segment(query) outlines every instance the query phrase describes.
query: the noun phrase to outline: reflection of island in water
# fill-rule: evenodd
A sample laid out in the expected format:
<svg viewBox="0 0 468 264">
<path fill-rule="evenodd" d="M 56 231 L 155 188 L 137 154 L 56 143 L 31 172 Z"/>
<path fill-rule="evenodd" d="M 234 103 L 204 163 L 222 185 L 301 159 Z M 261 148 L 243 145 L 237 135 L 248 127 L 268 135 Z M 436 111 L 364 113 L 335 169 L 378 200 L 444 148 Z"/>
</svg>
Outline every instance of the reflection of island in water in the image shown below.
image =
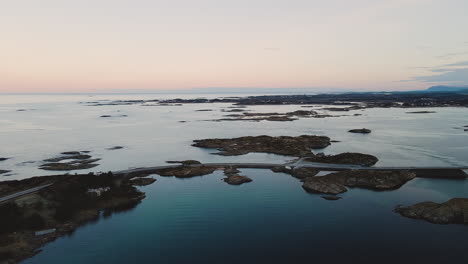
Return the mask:
<svg viewBox="0 0 468 264">
<path fill-rule="evenodd" d="M 98 221 L 101 217 L 106 218 L 115 213 L 128 211 L 136 207 L 146 195 L 133 187 L 142 183 L 125 177 L 114 176 L 111 172 L 97 175 L 91 173 L 83 175 L 69 175 L 36 177 L 20 181 L 9 181 L 0 183 L 0 193 L 4 196 L 8 194 L 13 194 L 39 186 L 46 186 L 46 188 L 15 198 L 14 202 L 6 202 L 0 205 L 1 216 L 0 221 L 0 260 L 10 260 L 15 262 L 32 256 L 38 253 L 37 249 L 46 243 L 52 241 L 61 236 L 70 234 L 80 226 Z"/>
<path fill-rule="evenodd" d="M 37 250 L 46 243 L 64 235 L 71 235 L 78 227 L 110 217 L 114 213 L 124 212 L 135 208 L 146 195 L 136 189 L 135 184 L 140 186 L 154 183 L 154 179 L 144 177 L 153 174 L 183 178 L 187 178 L 211 174 L 217 170 L 224 170 L 226 184 L 234 185 L 245 184 L 254 181 L 250 178 L 239 174 L 242 164 L 218 165 L 206 165 L 194 160 L 187 160 L 173 163 L 182 163 L 182 165 L 166 166 L 132 170 L 114 173 L 52 176 L 37 177 L 19 181 L 0 182 L 0 196 L 3 197 L 43 186 L 45 187 L 0 205 L 0 260 L 9 260 L 16 262 L 37 254 Z M 342 164 L 341 171 L 319 176 L 320 168 L 309 168 L 284 165 L 280 166 L 260 164 L 248 166 L 251 168 L 261 168 L 289 174 L 303 182 L 302 186 L 307 192 L 334 195 L 346 192 L 348 187 L 376 190 L 391 190 L 399 188 L 407 182 L 417 177 L 466 178 L 466 174 L 459 170 L 448 174 L 437 174 L 421 171 L 402 171 L 364 170 L 366 166 L 373 166 L 379 159 L 371 155 L 358 153 L 343 153 L 335 155 L 313 154 L 310 149 L 320 149 L 328 146 L 333 142 L 326 136 L 303 135 L 295 137 L 283 136 L 277 137 L 265 136 L 195 140 L 193 146 L 218 150 L 217 155 L 242 155 L 253 152 L 276 154 L 295 157 L 294 165 L 304 162 L 320 162 L 324 164 Z M 450 205 L 455 203 L 438 205 L 433 203 L 398 209 L 398 212 L 407 217 L 420 218 L 436 223 L 466 223 L 468 202 L 465 198 L 456 201 L 457 208 L 452 211 Z M 54 158 L 48 162 L 60 162 L 73 155 L 79 160 L 88 160 L 91 156 L 78 153 L 65 153 L 65 157 Z M 325 196 L 325 200 L 336 200 L 341 198 L 335 196 Z M 360 167 L 362 169 L 350 169 L 347 165 Z M 443 217 L 447 221 L 432 221 Z"/>
</svg>

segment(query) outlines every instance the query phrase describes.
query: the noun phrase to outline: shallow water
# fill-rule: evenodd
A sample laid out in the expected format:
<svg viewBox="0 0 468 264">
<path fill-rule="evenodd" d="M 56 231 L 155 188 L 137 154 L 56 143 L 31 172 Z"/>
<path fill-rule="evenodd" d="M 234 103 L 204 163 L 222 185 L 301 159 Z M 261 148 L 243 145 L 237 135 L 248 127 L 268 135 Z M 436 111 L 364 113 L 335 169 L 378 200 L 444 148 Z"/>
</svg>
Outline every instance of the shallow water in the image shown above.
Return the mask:
<svg viewBox="0 0 468 264">
<path fill-rule="evenodd" d="M 37 169 L 42 160 L 53 157 L 64 151 L 89 150 L 94 157 L 102 159 L 99 166 L 82 172 L 95 171 L 124 170 L 133 167 L 162 165 L 166 160 L 195 159 L 206 162 L 283 162 L 291 158 L 266 154 L 252 154 L 234 157 L 223 157 L 209 154 L 213 151 L 190 147 L 194 139 L 217 137 L 233 137 L 251 135 L 293 135 L 309 134 L 326 135 L 335 140 L 341 141 L 319 151 L 327 153 L 356 152 L 373 154 L 380 159 L 378 165 L 387 166 L 435 166 L 468 165 L 468 133 L 459 128 L 468 125 L 467 108 L 430 108 L 438 113 L 428 114 L 406 114 L 407 109 L 367 109 L 362 111 L 340 112 L 330 112 L 330 114 L 347 116 L 328 118 L 305 118 L 291 122 L 257 122 L 235 121 L 221 122 L 203 121 L 222 118 L 225 113 L 220 110 L 232 105 L 228 104 L 189 104 L 182 106 L 144 106 L 136 105 L 104 106 L 87 106 L 78 102 L 96 101 L 107 99 L 147 99 L 183 97 L 179 95 L 96 95 L 92 97 L 81 95 L 29 96 L 1 95 L 0 100 L 0 134 L 1 142 L 0 157 L 13 157 L 0 163 L 0 169 L 12 170 L 12 176 L 0 176 L 0 180 L 19 179 L 52 173 Z M 285 112 L 308 108 L 291 105 L 284 106 L 250 106 L 246 109 L 256 112 Z M 369 135 L 347 133 L 350 128 L 369 128 L 374 131 Z M 101 118 L 101 115 L 129 115 L 126 117 Z M 107 150 L 116 145 L 125 147 L 119 150 Z M 214 109 L 209 112 L 197 112 L 198 109 Z M 203 95 L 209 97 L 230 95 Z M 351 116 L 358 112 L 363 116 Z"/>
<path fill-rule="evenodd" d="M 406 205 L 428 200 L 442 202 L 454 197 L 466 197 L 467 182 L 458 180 L 415 179 L 396 191 L 376 192 L 352 188 L 338 201 L 325 201 L 318 195 L 306 194 L 297 179 L 281 173 L 276 174 L 266 170 L 248 169 L 241 171 L 255 181 L 241 186 L 230 186 L 221 181 L 221 173 L 183 180 L 156 176 L 157 182 L 141 189 L 147 193 L 147 198 L 133 210 L 117 214 L 80 228 L 70 237 L 63 237 L 45 246 L 43 252 L 24 262 L 29 263 L 240 263 L 274 263 L 297 262 L 305 258 L 310 261 L 351 262 L 407 262 L 412 261 L 431 263 L 468 260 L 466 248 L 468 227 L 456 225 L 436 225 L 401 217 L 391 210 L 398 204 Z M 458 129 L 468 124 L 466 108 L 432 108 L 434 114 L 406 114 L 407 109 L 370 109 L 348 112 L 329 112 L 335 115 L 350 115 L 325 119 L 306 118 L 291 122 L 213 122 L 204 120 L 221 118 L 224 113 L 219 111 L 231 104 L 190 104 L 182 106 L 87 106 L 78 102 L 108 99 L 143 99 L 184 97 L 179 95 L 96 95 L 92 97 L 77 95 L 32 96 L 2 95 L 0 99 L 0 157 L 13 157 L 0 163 L 0 169 L 12 170 L 12 176 L 0 176 L 0 180 L 20 179 L 53 173 L 37 169 L 43 159 L 54 157 L 62 151 L 89 150 L 93 156 L 102 159 L 99 166 L 82 172 L 118 170 L 134 167 L 163 165 L 166 160 L 195 159 L 205 162 L 283 162 L 292 158 L 266 154 L 251 154 L 234 157 L 211 155 L 212 151 L 190 147 L 192 140 L 213 137 L 232 137 L 250 135 L 293 135 L 309 134 L 326 135 L 339 142 L 319 151 L 327 153 L 358 152 L 373 154 L 379 158 L 378 166 L 441 166 L 468 165 L 468 132 Z M 284 112 L 307 108 L 289 106 L 249 106 L 248 110 L 259 112 Z M 366 135 L 348 133 L 349 128 L 371 128 L 373 133 Z M 125 117 L 100 118 L 101 115 L 129 115 Z M 214 109 L 210 112 L 196 112 L 197 109 Z M 125 147 L 119 150 L 107 150 L 118 145 Z M 358 112 L 363 116 L 350 116 Z M 208 97 L 215 97 L 220 95 L 202 95 Z"/>
<path fill-rule="evenodd" d="M 376 192 L 358 189 L 352 189 L 343 195 L 343 199 L 338 201 L 325 201 L 318 195 L 309 194 L 303 191 L 298 180 L 288 175 L 255 169 L 245 169 L 242 174 L 251 176 L 254 182 L 240 186 L 231 186 L 221 181 L 222 175 L 219 171 L 212 175 L 183 180 L 172 178 L 157 177 L 157 183 L 143 188 L 148 197 L 135 209 L 78 229 L 71 237 L 65 237 L 45 246 L 44 251 L 24 263 L 272 263 L 290 263 L 305 259 L 322 263 L 326 260 L 335 263 L 348 261 L 370 263 L 383 263 L 401 261 L 408 263 L 411 259 L 417 263 L 433 263 L 468 260 L 466 248 L 468 230 L 467 226 L 449 225 L 436 225 L 401 217 L 391 210 L 398 204 L 409 204 L 425 200 L 444 201 L 452 197 L 466 194 L 467 181 L 434 181 L 423 179 L 414 180 L 397 191 L 385 192 Z"/>
</svg>

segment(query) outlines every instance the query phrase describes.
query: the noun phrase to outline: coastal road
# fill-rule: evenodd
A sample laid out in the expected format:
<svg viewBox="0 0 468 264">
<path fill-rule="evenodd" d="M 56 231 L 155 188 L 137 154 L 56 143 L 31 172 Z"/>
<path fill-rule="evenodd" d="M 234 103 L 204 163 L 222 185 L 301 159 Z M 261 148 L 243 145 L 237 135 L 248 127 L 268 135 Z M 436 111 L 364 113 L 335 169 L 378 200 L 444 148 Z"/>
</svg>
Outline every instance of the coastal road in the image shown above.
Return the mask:
<svg viewBox="0 0 468 264">
<path fill-rule="evenodd" d="M 299 160 L 294 162 L 282 164 L 274 163 L 210 163 L 187 165 L 185 166 L 195 167 L 206 166 L 222 168 L 227 167 L 245 168 L 268 169 L 284 166 L 292 168 L 314 168 L 325 171 L 356 170 L 369 170 L 373 171 L 396 170 L 409 170 L 413 171 L 422 170 L 436 170 L 441 171 L 468 170 L 468 166 L 446 167 L 418 167 L 414 166 L 398 167 L 368 167 L 356 165 L 342 164 L 334 164 L 322 163 L 306 162 L 302 160 Z M 135 168 L 131 169 L 113 172 L 114 175 L 132 176 L 130 174 L 143 173 L 155 173 L 159 170 L 163 169 L 176 168 L 181 166 L 181 164 L 174 165 L 171 165 L 148 167 Z M 48 184 L 25 190 L 0 198 L 0 203 L 21 197 L 21 196 L 33 193 L 52 185 L 53 184 Z"/>
<path fill-rule="evenodd" d="M 369 167 L 356 165 L 342 164 L 317 163 L 313 162 L 307 162 L 300 160 L 295 162 L 282 164 L 272 163 L 207 163 L 191 165 L 185 165 L 190 167 L 208 166 L 221 168 L 230 166 L 240 168 L 249 168 L 270 169 L 275 167 L 288 166 L 292 168 L 298 168 L 302 167 L 311 168 L 316 168 L 322 170 L 329 171 L 352 170 L 468 170 L 468 166 L 446 167 L 435 166 L 423 167 L 410 166 L 392 167 Z M 150 172 L 164 169 L 180 167 L 179 163 L 178 165 L 172 165 L 137 168 L 113 172 L 115 174 L 123 175 L 128 174 Z"/>
<path fill-rule="evenodd" d="M 0 198 L 0 203 L 6 202 L 20 197 L 26 195 L 36 192 L 49 186 L 53 184 L 46 184 L 48 185 L 44 185 L 21 191 L 10 195 L 5 196 Z"/>
</svg>

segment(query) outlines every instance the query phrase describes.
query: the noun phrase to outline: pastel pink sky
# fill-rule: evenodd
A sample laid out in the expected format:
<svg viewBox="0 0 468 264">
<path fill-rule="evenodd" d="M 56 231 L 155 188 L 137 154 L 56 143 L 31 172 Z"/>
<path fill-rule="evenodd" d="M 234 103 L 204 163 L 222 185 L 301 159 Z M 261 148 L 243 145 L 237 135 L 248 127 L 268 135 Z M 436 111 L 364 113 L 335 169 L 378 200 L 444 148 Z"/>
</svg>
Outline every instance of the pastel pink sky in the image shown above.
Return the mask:
<svg viewBox="0 0 468 264">
<path fill-rule="evenodd" d="M 122 89 L 182 89 L 218 87 L 287 88 L 338 88 L 360 90 L 392 90 L 421 89 L 434 84 L 467 84 L 468 80 L 464 76 L 468 59 L 468 37 L 466 33 L 468 0 L 330 0 L 324 1 L 302 0 L 196 0 L 173 0 L 169 1 L 145 0 L 15 0 L 0 2 L 0 92 L 53 92 L 106 91 Z"/>
</svg>

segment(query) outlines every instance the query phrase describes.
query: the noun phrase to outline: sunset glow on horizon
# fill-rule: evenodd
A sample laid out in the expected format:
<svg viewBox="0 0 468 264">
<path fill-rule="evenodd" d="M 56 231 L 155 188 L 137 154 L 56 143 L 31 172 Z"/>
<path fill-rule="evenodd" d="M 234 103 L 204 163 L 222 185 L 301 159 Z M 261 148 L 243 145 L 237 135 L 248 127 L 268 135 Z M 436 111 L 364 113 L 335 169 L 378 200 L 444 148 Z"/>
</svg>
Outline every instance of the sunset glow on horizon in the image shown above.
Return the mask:
<svg viewBox="0 0 468 264">
<path fill-rule="evenodd" d="M 218 87 L 275 88 L 310 88 L 368 90 L 399 90 L 422 89 L 432 85 L 445 84 L 468 85 L 468 35 L 459 32 L 468 25 L 468 0 L 381 0 L 329 1 L 283 0 L 194 1 L 182 0 L 167 1 L 93 0 L 74 1 L 54 0 L 16 0 L 0 2 L 0 92 L 75 92 L 153 89 L 167 90 Z"/>
</svg>

